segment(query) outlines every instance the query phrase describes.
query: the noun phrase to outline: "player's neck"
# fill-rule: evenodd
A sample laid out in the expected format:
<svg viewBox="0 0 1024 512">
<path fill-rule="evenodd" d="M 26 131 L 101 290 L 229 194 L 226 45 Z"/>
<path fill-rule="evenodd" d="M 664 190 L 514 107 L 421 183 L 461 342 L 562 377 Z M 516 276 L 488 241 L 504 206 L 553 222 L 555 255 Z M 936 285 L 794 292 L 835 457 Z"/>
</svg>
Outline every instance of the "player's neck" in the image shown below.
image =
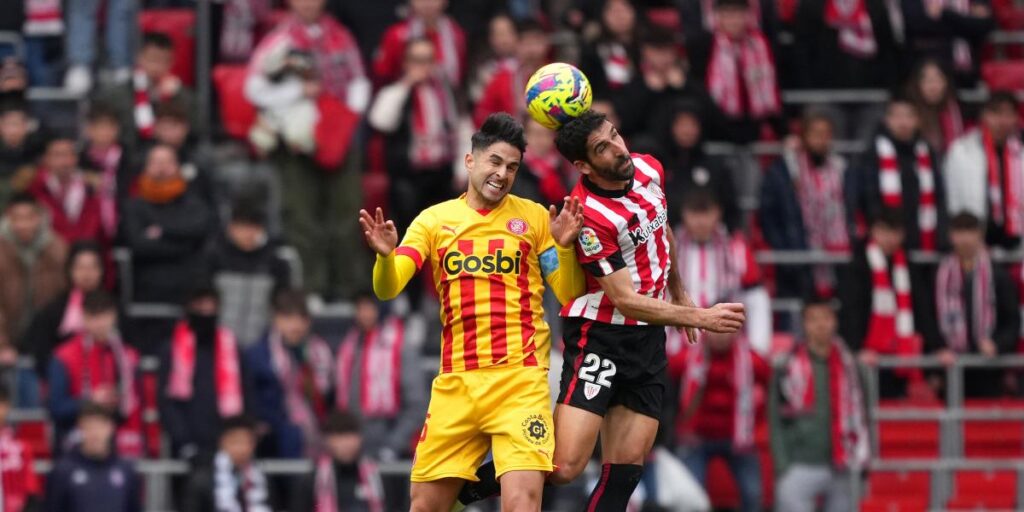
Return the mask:
<svg viewBox="0 0 1024 512">
<path fill-rule="evenodd" d="M 621 192 L 628 189 L 632 180 L 609 180 L 596 175 L 596 173 L 591 173 L 586 175 L 586 178 L 594 185 L 598 188 L 610 192 Z"/>
</svg>

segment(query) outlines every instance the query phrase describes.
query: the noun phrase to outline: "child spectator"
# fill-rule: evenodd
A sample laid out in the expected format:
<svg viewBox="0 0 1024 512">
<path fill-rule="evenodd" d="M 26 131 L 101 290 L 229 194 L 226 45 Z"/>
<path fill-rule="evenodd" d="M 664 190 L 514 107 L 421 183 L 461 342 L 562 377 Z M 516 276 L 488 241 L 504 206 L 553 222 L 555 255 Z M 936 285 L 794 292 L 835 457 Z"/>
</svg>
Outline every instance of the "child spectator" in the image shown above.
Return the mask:
<svg viewBox="0 0 1024 512">
<path fill-rule="evenodd" d="M 226 511 L 271 512 L 273 503 L 268 479 L 254 463 L 257 440 L 257 426 L 255 421 L 245 416 L 235 416 L 223 420 L 218 444 L 219 448 L 210 467 L 197 470 L 190 479 L 185 494 L 184 512 L 219 512 Z"/>
<path fill-rule="evenodd" d="M 81 240 L 103 240 L 103 226 L 101 220 L 101 201 L 92 185 L 85 180 L 85 175 L 79 167 L 78 155 L 75 140 L 69 137 L 57 136 L 49 141 L 40 163 L 39 170 L 28 190 L 48 209 L 53 230 L 69 243 Z"/>
<path fill-rule="evenodd" d="M 433 44 L 435 49 L 434 57 L 444 77 L 455 87 L 460 86 L 465 72 L 466 41 L 463 31 L 456 22 L 444 14 L 449 0 L 408 0 L 409 17 L 389 27 L 383 36 L 373 63 L 373 73 L 376 81 L 380 83 L 388 83 L 397 79 L 402 71 L 402 64 L 408 40 L 427 37 Z"/>
<path fill-rule="evenodd" d="M 349 413 L 335 412 L 328 417 L 324 427 L 323 453 L 317 458 L 313 473 L 299 478 L 292 493 L 292 505 L 289 510 L 329 511 L 334 510 L 356 510 L 368 512 L 383 512 L 385 508 L 385 498 L 379 472 L 372 460 L 364 455 L 363 444 L 363 430 L 358 416 Z"/>
<path fill-rule="evenodd" d="M 41 483 L 35 471 L 33 454 L 29 447 L 16 438 L 14 430 L 7 420 L 10 410 L 14 404 L 8 387 L 0 384 L 0 483 L 3 493 L 3 500 L 0 508 L 1 512 L 19 512 L 36 510 L 41 501 Z"/>
</svg>

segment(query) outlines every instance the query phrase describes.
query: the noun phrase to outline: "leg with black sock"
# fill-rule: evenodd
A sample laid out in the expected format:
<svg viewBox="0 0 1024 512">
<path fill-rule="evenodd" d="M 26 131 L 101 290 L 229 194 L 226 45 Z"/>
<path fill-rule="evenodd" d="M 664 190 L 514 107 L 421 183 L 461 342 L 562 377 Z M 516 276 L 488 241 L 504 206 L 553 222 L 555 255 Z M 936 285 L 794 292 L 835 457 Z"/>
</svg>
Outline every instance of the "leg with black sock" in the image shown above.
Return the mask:
<svg viewBox="0 0 1024 512">
<path fill-rule="evenodd" d="M 477 482 L 466 482 L 459 494 L 457 502 L 464 506 L 496 496 L 500 494 L 500 485 L 496 477 L 496 472 L 493 460 L 485 463 L 477 469 L 476 475 L 480 480 Z"/>
<path fill-rule="evenodd" d="M 624 512 L 631 497 L 643 474 L 643 466 L 634 464 L 603 464 L 601 476 L 597 485 L 592 492 L 587 502 L 586 512 Z"/>
</svg>

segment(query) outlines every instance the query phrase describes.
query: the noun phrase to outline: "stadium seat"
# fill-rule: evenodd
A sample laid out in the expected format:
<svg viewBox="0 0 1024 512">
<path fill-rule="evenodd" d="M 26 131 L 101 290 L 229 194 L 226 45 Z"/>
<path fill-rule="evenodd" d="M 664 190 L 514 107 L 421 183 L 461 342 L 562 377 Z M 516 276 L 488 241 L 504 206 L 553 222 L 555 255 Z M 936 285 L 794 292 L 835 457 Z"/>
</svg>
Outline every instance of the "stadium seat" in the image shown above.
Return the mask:
<svg viewBox="0 0 1024 512">
<path fill-rule="evenodd" d="M 974 510 L 987 509 L 1006 510 L 1015 508 L 1017 488 L 1016 475 L 1014 471 L 958 471 L 954 477 L 954 495 L 948 502 L 946 507 L 950 510 Z"/>
<path fill-rule="evenodd" d="M 52 455 L 52 451 L 50 437 L 50 427 L 47 421 L 43 420 L 37 420 L 35 421 L 26 421 L 18 423 L 15 428 L 15 437 L 27 445 L 32 452 L 35 459 L 50 459 Z"/>
<path fill-rule="evenodd" d="M 922 471 L 900 472 L 886 471 L 870 472 L 868 484 L 868 493 L 862 501 L 861 512 L 922 512 L 927 510 L 930 497 L 930 473 Z"/>
<path fill-rule="evenodd" d="M 939 457 L 940 451 L 940 425 L 938 421 L 928 420 L 878 420 L 878 429 L 880 458 L 885 459 L 912 458 L 919 458 L 934 459 Z M 938 409 L 938 406 L 914 406 L 915 408 L 932 409 Z M 903 402 L 899 402 L 898 407 L 904 411 L 908 408 Z M 887 403 L 883 401 L 881 407 L 892 407 L 894 403 Z"/>
<path fill-rule="evenodd" d="M 196 15 L 194 9 L 153 9 L 142 11 L 139 17 L 139 24 L 142 32 L 159 32 L 168 35 L 174 43 L 174 63 L 172 71 L 185 84 L 190 86 L 194 85 L 195 73 L 195 35 Z"/>
<path fill-rule="evenodd" d="M 871 497 L 861 501 L 861 512 L 926 512 L 928 509 L 928 500 L 917 498 L 883 497 Z"/>
<path fill-rule="evenodd" d="M 964 447 L 964 457 L 1012 459 L 1024 457 L 1024 421 L 1012 420 L 991 421 L 987 420 L 966 420 L 963 425 Z M 1013 400 L 975 400 L 966 400 L 965 405 L 966 410 L 993 409 L 1013 409 L 1020 410 L 1024 409 L 1024 402 Z"/>
<path fill-rule="evenodd" d="M 983 63 L 981 67 L 981 74 L 983 79 L 991 90 L 1024 90 L 1024 60 L 1010 60 L 1008 61 L 993 61 Z"/>
<path fill-rule="evenodd" d="M 226 133 L 233 138 L 244 140 L 248 138 L 249 130 L 255 121 L 257 113 L 256 108 L 244 97 L 244 87 L 246 76 L 246 67 L 242 65 L 217 65 L 212 72 L 212 76 L 219 100 L 222 124 Z"/>
</svg>

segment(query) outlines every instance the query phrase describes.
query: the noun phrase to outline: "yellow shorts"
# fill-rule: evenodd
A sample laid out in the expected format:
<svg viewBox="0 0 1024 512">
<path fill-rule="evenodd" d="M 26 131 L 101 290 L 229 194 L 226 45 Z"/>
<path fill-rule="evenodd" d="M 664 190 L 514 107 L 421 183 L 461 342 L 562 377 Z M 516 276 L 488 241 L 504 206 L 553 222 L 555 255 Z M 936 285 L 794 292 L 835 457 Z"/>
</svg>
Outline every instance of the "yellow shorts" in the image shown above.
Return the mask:
<svg viewBox="0 0 1024 512">
<path fill-rule="evenodd" d="M 475 474 L 488 452 L 492 450 L 498 477 L 509 471 L 528 470 L 549 472 L 553 470 L 554 437 L 550 393 L 546 369 L 538 367 L 501 367 L 438 375 L 433 382 L 429 408 L 414 459 L 411 477 L 411 482 L 428 482 L 446 478 L 458 478 L 478 482 Z"/>
</svg>

